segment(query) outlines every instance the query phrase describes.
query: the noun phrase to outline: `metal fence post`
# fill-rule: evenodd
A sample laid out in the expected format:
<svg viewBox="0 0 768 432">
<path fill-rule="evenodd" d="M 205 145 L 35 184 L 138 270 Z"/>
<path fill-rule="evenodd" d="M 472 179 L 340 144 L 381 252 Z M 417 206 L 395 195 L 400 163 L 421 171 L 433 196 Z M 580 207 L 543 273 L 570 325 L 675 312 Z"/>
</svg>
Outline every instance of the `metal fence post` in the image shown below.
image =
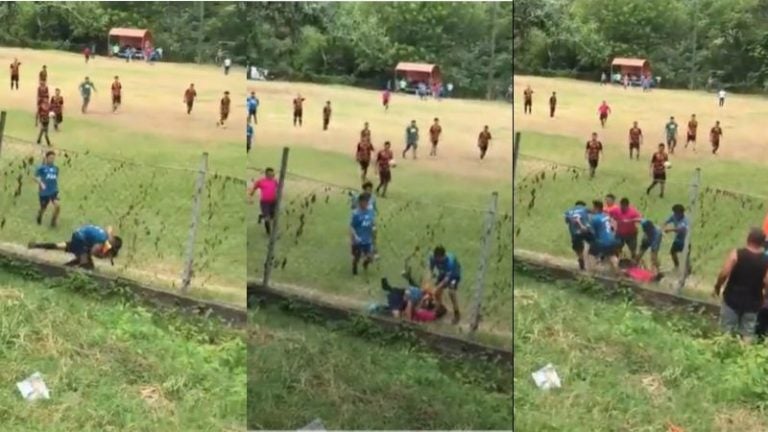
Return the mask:
<svg viewBox="0 0 768 432">
<path fill-rule="evenodd" d="M 264 271 L 262 284 L 265 286 L 269 286 L 271 271 L 273 266 L 275 245 L 276 245 L 278 228 L 278 222 L 281 208 L 283 192 L 287 168 L 289 153 L 289 147 L 284 147 L 282 154 L 277 193 L 274 216 L 272 222 L 270 236 L 267 251 L 267 255 L 264 264 Z"/>
<path fill-rule="evenodd" d="M 1 113 L 0 111 L 0 157 L 2 154 L 2 146 L 3 142 L 4 130 L 6 122 L 6 118 L 7 114 L 6 111 L 2 111 Z"/>
<path fill-rule="evenodd" d="M 470 339 L 474 337 L 475 333 L 478 328 L 482 313 L 483 294 L 491 244 L 493 236 L 493 229 L 496 220 L 498 201 L 498 192 L 492 192 L 491 201 L 486 217 L 483 232 L 483 236 L 481 246 L 481 259 L 475 284 L 474 297 L 470 321 L 470 327 L 469 331 Z"/>
<path fill-rule="evenodd" d="M 516 132 L 514 137 L 513 154 L 513 184 L 516 177 L 517 169 L 517 164 L 519 156 L 519 152 L 521 139 L 521 132 Z"/>
<path fill-rule="evenodd" d="M 202 154 L 201 164 L 197 177 L 192 209 L 192 219 L 190 227 L 188 240 L 185 253 L 184 270 L 183 268 L 181 291 L 184 295 L 188 292 L 193 274 L 194 249 L 198 227 L 200 219 L 200 211 L 205 184 L 206 175 L 208 170 L 208 152 Z"/>
<path fill-rule="evenodd" d="M 701 178 L 701 168 L 696 168 L 690 187 L 690 203 L 687 209 L 688 226 L 684 244 L 683 255 L 684 259 L 683 268 L 683 273 L 678 282 L 676 292 L 679 296 L 684 288 L 691 269 L 691 262 L 690 258 L 691 252 L 691 241 L 694 222 L 698 202 Z"/>
</svg>

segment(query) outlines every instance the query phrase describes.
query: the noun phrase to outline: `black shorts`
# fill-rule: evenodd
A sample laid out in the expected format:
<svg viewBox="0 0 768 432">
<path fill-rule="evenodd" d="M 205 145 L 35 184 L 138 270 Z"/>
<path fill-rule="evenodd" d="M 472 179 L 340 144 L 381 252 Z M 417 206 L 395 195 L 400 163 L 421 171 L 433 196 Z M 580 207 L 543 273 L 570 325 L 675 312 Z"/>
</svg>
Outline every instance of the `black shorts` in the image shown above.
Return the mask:
<svg viewBox="0 0 768 432">
<path fill-rule="evenodd" d="M 587 162 L 589 162 L 589 166 L 594 169 L 598 167 L 599 160 L 597 159 L 591 159 Z"/>
<path fill-rule="evenodd" d="M 294 110 L 293 114 L 294 118 L 301 118 L 303 115 L 303 111 L 301 110 Z"/>
<path fill-rule="evenodd" d="M 361 170 L 366 171 L 368 170 L 370 163 L 370 161 L 358 161 Z"/>
<path fill-rule="evenodd" d="M 600 114 L 599 116 L 600 120 L 604 120 L 608 118 L 608 114 Z"/>
<path fill-rule="evenodd" d="M 90 254 L 90 251 L 84 239 L 75 233 L 73 233 L 69 242 L 66 243 L 65 251 L 79 256 L 83 254 Z"/>
<path fill-rule="evenodd" d="M 653 176 L 653 180 L 659 182 L 665 182 L 666 180 L 666 174 L 665 172 L 661 172 L 659 173 L 654 173 Z"/>
<path fill-rule="evenodd" d="M 573 251 L 580 254 L 584 251 L 585 245 L 591 242 L 592 240 L 590 233 L 581 233 L 583 234 L 571 235 L 571 245 Z"/>
<path fill-rule="evenodd" d="M 392 180 L 391 171 L 389 170 L 380 170 L 379 172 L 379 176 L 381 183 L 388 183 Z"/>
<path fill-rule="evenodd" d="M 630 149 L 639 149 L 640 147 L 640 143 L 638 142 L 630 142 L 629 145 Z"/>
<path fill-rule="evenodd" d="M 121 95 L 113 95 L 112 98 L 112 103 L 115 104 L 121 104 Z"/>
<path fill-rule="evenodd" d="M 275 215 L 276 206 L 276 202 L 262 202 L 264 201 L 260 202 L 260 208 L 262 216 L 269 219 L 273 219 Z"/>
<path fill-rule="evenodd" d="M 670 253 L 680 253 L 684 250 L 684 246 L 685 246 L 683 242 L 679 242 L 675 241 L 671 244 Z"/>
<path fill-rule="evenodd" d="M 690 142 L 695 142 L 696 140 L 696 134 L 687 133 L 687 141 Z"/>
<path fill-rule="evenodd" d="M 620 243 L 621 247 L 627 246 L 632 252 L 637 251 L 638 241 L 638 233 L 635 233 L 631 235 L 619 236 L 617 234 L 617 238 Z"/>
<path fill-rule="evenodd" d="M 55 114 L 55 123 L 58 124 L 59 124 L 63 122 L 63 113 L 60 112 Z"/>
<path fill-rule="evenodd" d="M 43 208 L 47 207 L 50 203 L 55 202 L 57 203 L 59 200 L 59 196 L 58 192 L 51 195 L 45 196 L 39 196 L 39 198 L 40 206 Z"/>
<path fill-rule="evenodd" d="M 248 114 L 250 116 L 256 116 L 256 109 L 249 109 Z"/>
<path fill-rule="evenodd" d="M 220 115 L 221 120 L 227 120 L 229 113 L 230 112 L 221 112 Z"/>
</svg>

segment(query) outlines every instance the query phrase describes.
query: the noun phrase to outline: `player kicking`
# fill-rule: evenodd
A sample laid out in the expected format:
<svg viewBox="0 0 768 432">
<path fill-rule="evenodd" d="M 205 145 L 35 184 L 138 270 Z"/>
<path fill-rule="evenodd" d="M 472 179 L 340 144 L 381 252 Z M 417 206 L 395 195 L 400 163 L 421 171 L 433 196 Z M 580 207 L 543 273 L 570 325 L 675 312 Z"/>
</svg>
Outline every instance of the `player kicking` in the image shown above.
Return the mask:
<svg viewBox="0 0 768 432">
<path fill-rule="evenodd" d="M 59 169 L 55 164 L 55 151 L 48 151 L 45 155 L 44 163 L 37 168 L 35 176 L 39 187 L 39 197 L 40 207 L 36 219 L 38 225 L 41 225 L 43 216 L 49 204 L 53 207 L 53 212 L 50 223 L 52 228 L 56 226 L 60 210 L 58 182 Z"/>
<path fill-rule="evenodd" d="M 447 253 L 443 246 L 437 246 L 429 258 L 429 269 L 435 279 L 435 298 L 439 306 L 444 306 L 442 299 L 442 292 L 447 289 L 453 307 L 454 315 L 452 323 L 457 324 L 460 320 L 460 313 L 457 295 L 456 295 L 461 278 L 461 265 L 453 253 Z"/>
<path fill-rule="evenodd" d="M 74 231 L 69 241 L 57 243 L 39 243 L 31 242 L 27 245 L 29 249 L 57 250 L 66 252 L 76 255 L 74 259 L 66 263 L 67 266 L 79 267 L 87 269 L 94 269 L 93 257 L 104 259 L 110 259 L 113 264 L 122 246 L 122 239 L 115 235 L 111 227 L 104 228 L 90 224 L 82 226 Z"/>
<path fill-rule="evenodd" d="M 350 225 L 351 243 L 351 249 L 353 258 L 352 267 L 353 276 L 358 274 L 358 267 L 361 260 L 363 261 L 363 268 L 365 271 L 373 260 L 373 240 L 375 228 L 375 212 L 369 206 L 371 196 L 367 193 L 363 193 L 357 198 L 358 206 L 352 213 Z"/>
</svg>

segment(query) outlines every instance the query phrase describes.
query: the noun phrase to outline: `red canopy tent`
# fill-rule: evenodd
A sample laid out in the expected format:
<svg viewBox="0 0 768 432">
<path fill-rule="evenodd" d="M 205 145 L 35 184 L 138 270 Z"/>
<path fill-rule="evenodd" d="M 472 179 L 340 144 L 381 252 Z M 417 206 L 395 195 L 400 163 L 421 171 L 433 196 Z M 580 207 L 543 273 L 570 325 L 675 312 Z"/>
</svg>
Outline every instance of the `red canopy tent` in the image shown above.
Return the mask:
<svg viewBox="0 0 768 432">
<path fill-rule="evenodd" d="M 139 50 L 144 49 L 149 43 L 149 46 L 154 46 L 152 36 L 150 31 L 146 29 L 118 28 L 114 28 L 109 31 L 108 38 L 108 46 L 112 46 L 116 43 L 122 48 L 126 46 L 131 46 Z"/>
<path fill-rule="evenodd" d="M 650 75 L 652 71 L 648 60 L 637 58 L 623 58 L 617 57 L 612 61 L 611 70 L 612 75 L 616 73 L 621 73 L 622 75 L 639 76 L 646 77 Z"/>
<path fill-rule="evenodd" d="M 405 78 L 408 82 L 421 81 L 429 84 L 442 82 L 442 78 L 439 66 L 431 64 L 417 63 L 401 62 L 396 65 L 395 74 L 396 78 Z"/>
</svg>

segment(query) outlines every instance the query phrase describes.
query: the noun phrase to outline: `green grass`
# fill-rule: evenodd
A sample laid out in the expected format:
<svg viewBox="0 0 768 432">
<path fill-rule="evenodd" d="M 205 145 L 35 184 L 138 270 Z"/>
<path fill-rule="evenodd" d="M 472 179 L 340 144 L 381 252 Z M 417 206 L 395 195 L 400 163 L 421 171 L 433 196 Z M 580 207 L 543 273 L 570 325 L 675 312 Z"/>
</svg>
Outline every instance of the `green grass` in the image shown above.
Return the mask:
<svg viewBox="0 0 768 432">
<path fill-rule="evenodd" d="M 379 283 L 381 276 L 397 281 L 407 259 L 414 268 L 424 267 L 429 251 L 440 243 L 459 258 L 463 271 L 460 298 L 466 317 L 480 258 L 480 246 L 486 209 L 490 202 L 491 191 L 499 191 L 499 217 L 492 233 L 493 240 L 486 282 L 484 313 L 487 326 L 511 333 L 510 318 L 512 312 L 510 264 L 512 257 L 509 241 L 511 234 L 511 188 L 505 183 L 477 180 L 469 182 L 447 175 L 430 172 L 407 166 L 395 168 L 387 199 L 378 198 L 378 241 L 381 258 L 372 266 L 367 275 L 352 276 L 348 234 L 350 203 L 346 190 L 330 184 L 357 187 L 349 178 L 356 168 L 350 159 L 335 153 L 293 147 L 288 172 L 316 178 L 318 183 L 291 174 L 287 177 L 280 223 L 282 234 L 276 249 L 276 267 L 273 272 L 273 281 L 295 284 L 324 292 L 368 301 L 382 299 Z M 268 238 L 263 228 L 256 225 L 257 203 L 249 211 L 248 248 L 249 253 L 248 276 L 254 278 L 262 275 Z M 252 156 L 262 169 L 268 166 L 279 167 L 279 149 L 257 148 Z"/>
<path fill-rule="evenodd" d="M 210 320 L 177 317 L 175 313 L 150 310 L 116 296 L 108 297 L 99 294 L 82 278 L 41 280 L 28 275 L 22 276 L 0 269 L 0 377 L 4 390 L 0 392 L 0 423 L 3 431 L 141 431 L 241 431 L 245 423 L 246 387 L 246 349 L 243 343 L 243 332 L 225 327 Z M 29 403 L 22 399 L 14 384 L 39 371 L 51 391 L 51 400 Z M 145 399 L 141 391 L 156 395 L 156 399 Z"/>
<path fill-rule="evenodd" d="M 715 335 L 713 323 L 700 318 L 650 310 L 615 297 L 611 298 L 581 289 L 571 283 L 533 280 L 528 274 L 515 274 L 515 429 L 519 431 L 562 431 L 581 432 L 624 431 L 661 431 L 671 422 L 687 431 L 763 431 L 768 429 L 768 353 L 765 346 L 742 346 L 733 338 Z M 549 363 L 554 365 L 562 381 L 561 390 L 541 391 L 535 385 L 530 374 Z"/>
<path fill-rule="evenodd" d="M 318 417 L 328 429 L 453 430 L 509 430 L 512 425 L 512 374 L 511 367 L 467 360 L 441 358 L 403 342 L 384 341 L 384 335 L 362 334 L 359 326 L 312 323 L 270 308 L 250 311 L 248 389 L 248 417 L 249 429 L 298 429 Z"/>
<path fill-rule="evenodd" d="M 749 226 L 761 226 L 766 210 L 760 195 L 768 196 L 768 186 L 756 180 L 765 169 L 757 164 L 740 163 L 726 160 L 675 160 L 668 176 L 669 181 L 664 199 L 658 198 L 658 190 L 647 197 L 644 190 L 650 183 L 648 171 L 648 154 L 639 161 L 629 161 L 624 153 L 617 154 L 615 147 L 608 150 L 594 180 L 588 179 L 583 158 L 584 150 L 579 140 L 563 137 L 524 132 L 516 182 L 515 221 L 515 247 L 565 257 L 573 257 L 562 214 L 579 199 L 589 203 L 612 192 L 617 198 L 626 197 L 647 217 L 660 224 L 670 215 L 672 205 L 679 202 L 689 208 L 690 186 L 696 167 L 701 167 L 700 199 L 695 210 L 692 232 L 692 258 L 695 277 L 707 287 L 711 285 L 722 261 L 729 250 L 743 243 Z M 671 268 L 671 262 L 668 251 L 673 239 L 668 235 L 663 240 L 661 258 L 663 268 Z M 729 191 L 748 191 L 756 197 L 730 193 Z"/>
<path fill-rule="evenodd" d="M 68 239 L 73 229 L 85 223 L 115 226 L 126 242 L 122 257 L 117 260 L 117 265 L 140 271 L 148 276 L 179 283 L 188 234 L 200 151 L 204 144 L 176 141 L 167 137 L 147 134 L 143 135 L 94 121 L 72 118 L 66 122 L 67 131 L 61 133 L 61 143 L 57 143 L 62 210 L 59 227 L 54 230 L 36 225 L 34 219 L 38 207 L 37 188 L 33 178 L 36 167 L 41 161 L 40 150 L 34 146 L 7 139 L 0 160 L 0 167 L 5 175 L 0 178 L 0 208 L 8 210 L 0 216 L 0 240 L 25 244 L 31 240 L 63 241 Z M 238 303 L 243 302 L 245 240 L 242 235 L 245 223 L 242 197 L 243 183 L 235 178 L 209 174 L 201 207 L 201 222 L 196 240 L 194 285 L 212 296 Z M 232 154 L 225 152 L 211 152 L 209 172 L 242 178 L 242 169 L 236 170 L 237 163 Z M 16 130 L 26 117 L 26 112 L 10 111 L 8 135 L 19 136 L 22 131 Z M 160 168 L 154 165 L 163 165 L 187 169 Z M 116 157 L 126 162 L 110 159 Z"/>
</svg>

